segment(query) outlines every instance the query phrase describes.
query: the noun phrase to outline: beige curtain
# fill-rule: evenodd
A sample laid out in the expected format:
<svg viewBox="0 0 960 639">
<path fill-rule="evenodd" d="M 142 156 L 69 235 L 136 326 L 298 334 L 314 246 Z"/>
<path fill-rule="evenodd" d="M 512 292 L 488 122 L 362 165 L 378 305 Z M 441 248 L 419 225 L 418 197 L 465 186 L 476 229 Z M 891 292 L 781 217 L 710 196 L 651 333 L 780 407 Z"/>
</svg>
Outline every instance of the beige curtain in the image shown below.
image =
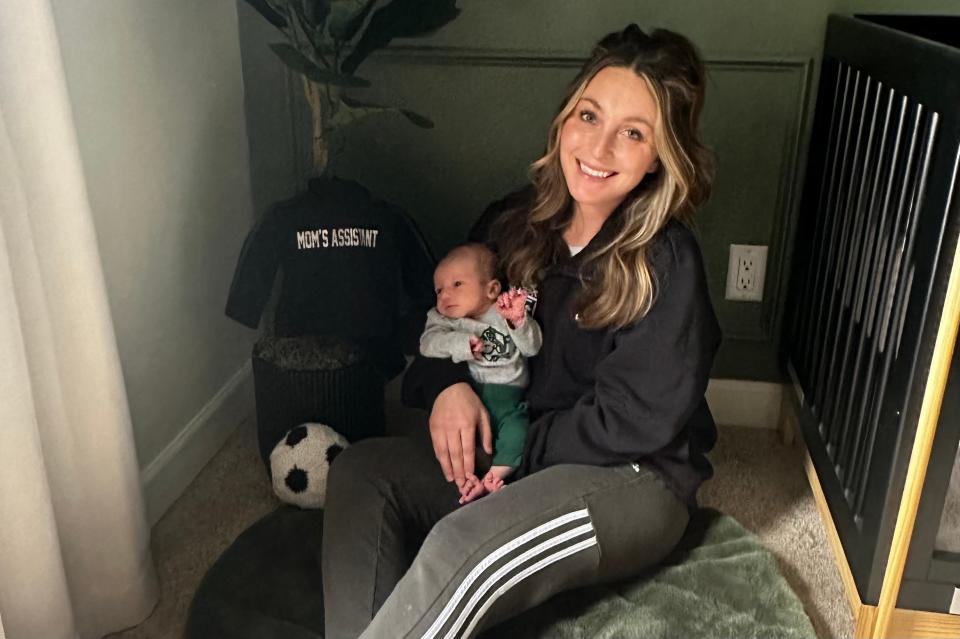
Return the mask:
<svg viewBox="0 0 960 639">
<path fill-rule="evenodd" d="M 1 0 L 0 5 L 0 614 L 6 639 L 94 638 L 136 624 L 148 615 L 157 599 L 157 582 L 152 562 L 128 407 L 59 50 L 49 0 Z"/>
</svg>

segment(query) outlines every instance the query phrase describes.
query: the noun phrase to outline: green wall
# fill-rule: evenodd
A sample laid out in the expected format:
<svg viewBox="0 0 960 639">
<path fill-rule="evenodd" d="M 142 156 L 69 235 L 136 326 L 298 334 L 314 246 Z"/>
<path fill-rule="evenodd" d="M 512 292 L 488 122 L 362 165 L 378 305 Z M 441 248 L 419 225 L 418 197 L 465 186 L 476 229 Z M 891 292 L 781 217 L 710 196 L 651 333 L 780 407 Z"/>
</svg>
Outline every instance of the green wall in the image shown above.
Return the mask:
<svg viewBox="0 0 960 639">
<path fill-rule="evenodd" d="M 394 116 L 361 122 L 348 131 L 346 150 L 335 166 L 336 173 L 354 178 L 414 214 L 438 254 L 460 239 L 485 204 L 523 183 L 527 165 L 542 152 L 547 126 L 563 89 L 597 38 L 634 20 L 644 27 L 665 27 L 687 34 L 701 48 L 710 76 L 703 134 L 717 155 L 717 174 L 713 196 L 699 216 L 699 227 L 711 292 L 726 337 L 712 376 L 762 380 L 782 380 L 776 353 L 782 324 L 794 230 L 821 49 L 828 15 L 832 12 L 903 12 L 907 2 L 817 0 L 801 3 L 676 0 L 672 3 L 552 0 L 461 0 L 462 15 L 429 38 L 398 42 L 364 63 L 358 73 L 374 82 L 364 97 L 399 104 L 431 116 L 437 127 L 425 132 Z M 264 45 L 277 39 L 270 28 L 241 1 L 240 22 L 255 207 L 259 210 L 292 190 L 309 174 L 307 119 L 298 88 Z M 770 245 L 764 303 L 728 302 L 723 297 L 730 243 Z M 909 11 L 960 14 L 958 2 L 910 2 Z"/>
</svg>

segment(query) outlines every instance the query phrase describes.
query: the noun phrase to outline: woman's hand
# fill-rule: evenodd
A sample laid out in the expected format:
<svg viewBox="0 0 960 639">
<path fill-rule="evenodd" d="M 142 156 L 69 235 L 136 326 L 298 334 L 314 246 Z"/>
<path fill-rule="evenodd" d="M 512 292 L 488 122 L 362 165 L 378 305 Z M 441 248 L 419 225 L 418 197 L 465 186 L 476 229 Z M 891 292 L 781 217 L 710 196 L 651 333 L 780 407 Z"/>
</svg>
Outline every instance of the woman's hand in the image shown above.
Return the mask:
<svg viewBox="0 0 960 639">
<path fill-rule="evenodd" d="M 489 454 L 493 453 L 492 433 L 488 413 L 481 401 L 469 384 L 462 382 L 448 387 L 438 395 L 433 405 L 429 420 L 429 428 L 435 455 L 441 466 L 446 479 L 455 481 L 459 489 L 464 485 L 467 474 L 474 474 L 476 434 L 479 426 L 483 449 Z"/>
</svg>

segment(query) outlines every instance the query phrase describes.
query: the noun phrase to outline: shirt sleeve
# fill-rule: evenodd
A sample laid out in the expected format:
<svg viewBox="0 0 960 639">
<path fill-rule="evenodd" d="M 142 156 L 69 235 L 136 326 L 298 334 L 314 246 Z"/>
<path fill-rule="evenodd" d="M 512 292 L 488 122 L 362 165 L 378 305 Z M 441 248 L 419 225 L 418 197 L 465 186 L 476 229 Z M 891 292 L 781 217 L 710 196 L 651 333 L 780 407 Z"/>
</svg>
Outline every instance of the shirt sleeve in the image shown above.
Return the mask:
<svg viewBox="0 0 960 639">
<path fill-rule="evenodd" d="M 615 459 L 623 462 L 636 460 L 664 448 L 680 434 L 703 400 L 713 359 L 720 340 L 720 332 L 709 297 L 700 253 L 692 234 L 670 240 L 654 264 L 660 286 L 653 306 L 644 318 L 615 335 L 613 350 L 597 364 L 595 386 L 568 409 L 550 411 L 540 416 L 531 424 L 527 446 L 530 472 L 559 463 L 608 464 Z"/>
<path fill-rule="evenodd" d="M 229 292 L 225 312 L 227 316 L 251 328 L 257 328 L 262 313 L 271 293 L 275 277 L 280 261 L 281 249 L 277 226 L 277 211 L 270 208 L 248 233 L 241 250 Z"/>
<path fill-rule="evenodd" d="M 517 328 L 511 328 L 507 322 L 508 332 L 516 345 L 520 353 L 524 357 L 533 357 L 538 353 L 542 345 L 542 333 L 536 320 L 528 314 L 521 326 Z"/>
<path fill-rule="evenodd" d="M 420 354 L 426 357 L 435 358 L 449 358 L 456 362 L 470 361 L 474 359 L 470 346 L 471 333 L 464 330 L 459 330 L 448 322 L 444 322 L 439 314 L 431 308 L 427 315 L 426 325 L 420 339 Z"/>
</svg>

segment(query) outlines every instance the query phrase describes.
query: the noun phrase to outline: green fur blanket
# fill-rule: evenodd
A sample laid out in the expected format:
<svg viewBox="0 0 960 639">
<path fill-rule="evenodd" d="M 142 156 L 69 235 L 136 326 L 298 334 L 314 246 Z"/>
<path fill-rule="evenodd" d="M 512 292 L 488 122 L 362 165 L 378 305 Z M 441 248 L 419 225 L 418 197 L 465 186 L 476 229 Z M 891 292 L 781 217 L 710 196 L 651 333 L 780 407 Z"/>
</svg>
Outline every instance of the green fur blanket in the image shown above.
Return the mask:
<svg viewBox="0 0 960 639">
<path fill-rule="evenodd" d="M 653 573 L 610 586 L 587 588 L 563 594 L 488 633 L 484 639 L 499 637 L 569 639 L 670 639 L 681 637 L 792 639 L 815 638 L 813 627 L 799 600 L 779 572 L 775 558 L 756 537 L 731 518 L 711 509 L 703 509 L 695 515 L 682 542 L 666 564 Z"/>
<path fill-rule="evenodd" d="M 731 518 L 711 509 L 702 509 L 695 514 L 681 543 L 665 565 L 651 573 L 615 585 L 585 588 L 565 593 L 485 633 L 484 639 L 501 638 L 612 639 L 697 637 L 786 639 L 815 638 L 814 630 L 797 597 L 780 574 L 774 557 L 757 538 Z M 323 639 L 323 614 L 318 542 L 323 513 L 282 507 L 250 526 L 217 561 L 203 579 L 191 605 L 185 636 L 189 639 L 223 638 L 228 639 Z"/>
</svg>

